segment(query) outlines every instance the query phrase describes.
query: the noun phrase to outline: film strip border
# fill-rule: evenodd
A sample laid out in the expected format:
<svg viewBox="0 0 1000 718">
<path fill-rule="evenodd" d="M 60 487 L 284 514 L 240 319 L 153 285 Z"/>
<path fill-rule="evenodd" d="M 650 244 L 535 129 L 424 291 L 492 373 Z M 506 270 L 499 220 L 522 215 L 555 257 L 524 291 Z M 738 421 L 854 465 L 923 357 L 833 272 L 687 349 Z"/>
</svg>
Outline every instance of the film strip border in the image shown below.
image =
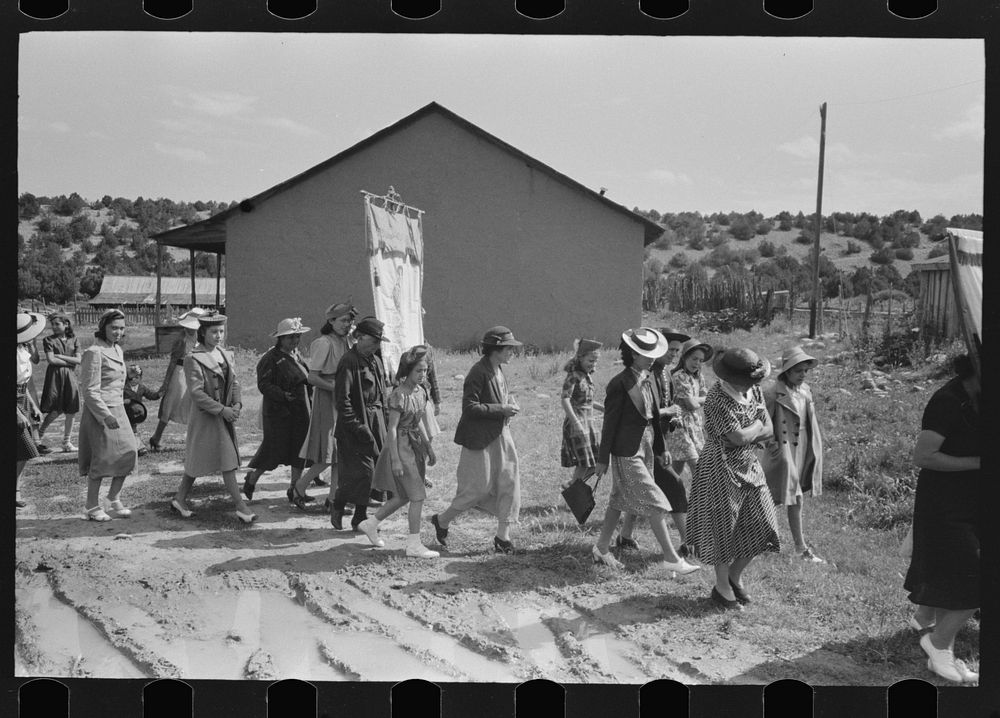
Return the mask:
<svg viewBox="0 0 1000 718">
<path fill-rule="evenodd" d="M 564 0 L 370 0 L 363 2 L 316 0 L 21 0 L 0 5 L 5 105 L 3 169 L 16 168 L 15 118 L 17 89 L 17 34 L 31 31 L 172 30 L 176 31 L 520 33 L 543 34 L 730 35 L 986 38 L 987 68 L 996 66 L 997 3 L 935 0 Z M 0 716 L 241 716 L 369 716 L 383 718 L 421 713 L 431 716 L 489 718 L 537 715 L 583 718 L 678 716 L 750 718 L 780 716 L 921 718 L 925 716 L 999 717 L 1000 706 L 994 674 L 999 643 L 988 619 L 983 634 L 984 687 L 936 689 L 923 681 L 907 680 L 890 687 L 811 687 L 796 681 L 782 681 L 766 686 L 687 686 L 667 680 L 644 685 L 564 685 L 542 680 L 521 684 L 341 683 L 165 680 L 31 679 L 13 677 L 12 652 L 6 653 Z M 986 216 L 990 217 L 996 190 L 989 158 L 997 152 L 987 143 Z M 6 584 L 4 637 L 12 637 L 13 586 Z M 996 73 L 987 73 L 988 118 L 992 117 Z M 8 197 L 16 193 L 16 173 L 5 170 L 2 181 Z M 996 615 L 996 590 L 986 590 L 986 616 Z M 12 571 L 12 527 L 1 570 Z M 13 509 L 0 506 L 0 517 L 13 527 Z"/>
</svg>

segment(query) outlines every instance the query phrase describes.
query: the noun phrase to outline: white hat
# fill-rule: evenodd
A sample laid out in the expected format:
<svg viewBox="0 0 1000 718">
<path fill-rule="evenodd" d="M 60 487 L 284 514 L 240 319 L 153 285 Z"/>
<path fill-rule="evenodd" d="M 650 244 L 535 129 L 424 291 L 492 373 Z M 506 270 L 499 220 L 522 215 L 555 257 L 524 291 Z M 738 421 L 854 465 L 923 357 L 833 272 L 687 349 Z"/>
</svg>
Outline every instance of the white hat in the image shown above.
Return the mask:
<svg viewBox="0 0 1000 718">
<path fill-rule="evenodd" d="M 32 312 L 17 312 L 17 343 L 20 344 L 31 340 L 38 336 L 45 328 L 46 324 L 46 320 L 43 314 Z"/>
<path fill-rule="evenodd" d="M 301 317 L 287 318 L 280 321 L 276 331 L 270 335 L 273 337 L 277 337 L 294 334 L 302 334 L 310 331 L 310 328 L 302 325 Z"/>
<path fill-rule="evenodd" d="M 192 307 L 190 310 L 182 314 L 177 324 L 188 329 L 197 330 L 199 327 L 198 317 L 207 314 L 207 310 L 200 307 Z"/>
<path fill-rule="evenodd" d="M 661 357 L 667 352 L 669 343 L 666 338 L 655 329 L 648 327 L 640 327 L 636 329 L 628 329 L 621 335 L 622 341 L 636 353 L 642 356 L 654 359 Z"/>
</svg>

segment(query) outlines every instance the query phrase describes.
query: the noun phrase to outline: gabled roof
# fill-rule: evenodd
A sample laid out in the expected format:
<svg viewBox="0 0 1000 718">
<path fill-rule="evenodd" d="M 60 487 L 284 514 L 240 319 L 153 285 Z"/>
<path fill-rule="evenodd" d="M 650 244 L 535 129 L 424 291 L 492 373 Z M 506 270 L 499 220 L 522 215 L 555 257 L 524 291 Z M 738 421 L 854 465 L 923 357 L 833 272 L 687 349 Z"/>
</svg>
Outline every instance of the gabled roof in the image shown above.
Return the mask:
<svg viewBox="0 0 1000 718">
<path fill-rule="evenodd" d="M 240 206 L 254 206 L 320 172 L 392 134 L 431 114 L 439 114 L 472 133 L 520 159 L 529 166 L 548 175 L 554 179 L 644 226 L 644 244 L 648 245 L 657 239 L 664 231 L 663 227 L 637 214 L 510 145 L 435 102 L 431 102 L 418 110 L 319 164 L 232 207 L 202 222 L 164 232 L 153 236 L 158 242 L 172 246 L 180 246 L 207 251 L 219 251 L 218 244 L 221 239 L 223 253 L 225 240 L 225 220 L 240 210 Z M 208 244 L 217 247 L 208 250 Z"/>
<path fill-rule="evenodd" d="M 105 275 L 99 293 L 87 303 L 94 305 L 143 304 L 156 305 L 156 277 L 140 275 Z M 191 277 L 161 277 L 161 303 L 166 304 L 176 304 L 189 305 L 191 300 Z M 212 277 L 195 277 L 196 298 L 202 303 L 214 304 L 216 293 L 216 279 Z M 220 299 L 224 302 L 226 278 L 219 278 Z"/>
</svg>

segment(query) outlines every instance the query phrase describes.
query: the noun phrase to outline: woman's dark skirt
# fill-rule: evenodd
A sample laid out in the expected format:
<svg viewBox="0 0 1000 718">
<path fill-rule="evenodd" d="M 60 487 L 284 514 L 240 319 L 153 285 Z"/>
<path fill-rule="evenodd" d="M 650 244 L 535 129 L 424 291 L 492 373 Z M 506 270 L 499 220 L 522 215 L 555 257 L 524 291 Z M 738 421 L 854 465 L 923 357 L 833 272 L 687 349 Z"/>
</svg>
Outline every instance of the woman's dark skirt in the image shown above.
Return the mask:
<svg viewBox="0 0 1000 718">
<path fill-rule="evenodd" d="M 281 465 L 286 465 L 299 469 L 303 468 L 305 461 L 299 454 L 308 433 L 310 418 L 308 408 L 304 405 L 293 405 L 290 412 L 282 416 L 272 416 L 266 415 L 262 416 L 263 434 L 263 441 L 248 465 L 251 469 L 262 471 L 270 471 Z"/>
</svg>

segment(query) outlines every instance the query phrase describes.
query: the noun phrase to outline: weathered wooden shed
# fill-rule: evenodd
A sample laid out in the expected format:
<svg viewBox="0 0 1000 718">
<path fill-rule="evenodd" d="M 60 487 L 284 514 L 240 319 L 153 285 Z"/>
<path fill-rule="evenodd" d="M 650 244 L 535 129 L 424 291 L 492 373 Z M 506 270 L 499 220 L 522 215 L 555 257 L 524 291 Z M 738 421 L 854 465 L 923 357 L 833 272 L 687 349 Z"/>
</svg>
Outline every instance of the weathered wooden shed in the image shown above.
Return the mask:
<svg viewBox="0 0 1000 718">
<path fill-rule="evenodd" d="M 490 325 L 506 324 L 520 339 L 543 348 L 566 348 L 579 335 L 612 341 L 625 328 L 641 321 L 643 249 L 663 232 L 662 227 L 531 157 L 438 104 L 432 103 L 316 166 L 213 217 L 157 236 L 159 244 L 224 253 L 228 288 L 229 343 L 261 349 L 271 343 L 270 333 L 282 317 L 298 316 L 317 331 L 327 305 L 352 297 L 363 314 L 373 310 L 366 244 L 363 191 L 381 193 L 393 185 L 406 203 L 421 209 L 424 244 L 424 332 L 429 342 L 441 346 L 472 345 Z"/>
<path fill-rule="evenodd" d="M 950 258 L 946 255 L 923 262 L 911 262 L 910 269 L 919 277 L 919 290 L 917 305 L 921 330 L 925 337 L 931 339 L 951 339 L 961 336 L 962 331 L 957 312 L 954 289 L 952 283 Z"/>
</svg>

